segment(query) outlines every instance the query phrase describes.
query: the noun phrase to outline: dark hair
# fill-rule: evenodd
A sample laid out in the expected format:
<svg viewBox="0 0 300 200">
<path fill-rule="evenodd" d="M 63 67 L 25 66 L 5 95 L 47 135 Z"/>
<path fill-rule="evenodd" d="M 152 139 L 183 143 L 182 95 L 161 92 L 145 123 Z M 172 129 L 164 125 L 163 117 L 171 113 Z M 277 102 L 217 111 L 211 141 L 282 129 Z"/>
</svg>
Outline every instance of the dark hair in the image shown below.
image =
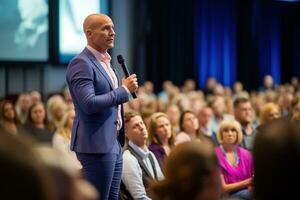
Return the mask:
<svg viewBox="0 0 300 200">
<path fill-rule="evenodd" d="M 53 191 L 50 185 L 50 181 L 46 171 L 43 165 L 34 152 L 32 148 L 32 144 L 27 141 L 25 137 L 20 139 L 21 135 L 17 137 L 8 133 L 1 131 L 0 134 L 0 163 L 1 191 L 0 198 L 3 199 L 13 199 L 11 200 L 24 199 L 39 200 L 43 199 L 48 200 L 53 199 L 52 197 Z"/>
<path fill-rule="evenodd" d="M 234 100 L 233 104 L 234 108 L 236 108 L 242 103 L 250 102 L 250 100 L 248 98 L 244 97 L 238 97 Z"/>
<path fill-rule="evenodd" d="M 178 145 L 172 150 L 170 154 L 167 158 L 165 168 L 165 179 L 162 181 L 153 183 L 151 187 L 151 191 L 154 199 L 169 199 L 176 200 L 187 199 L 194 200 L 198 194 L 202 192 L 205 183 L 212 172 L 218 169 L 218 161 L 213 149 L 213 145 L 207 142 L 192 141 L 194 142 L 185 142 Z"/>
<path fill-rule="evenodd" d="M 299 181 L 300 177 L 299 168 L 300 170 L 300 125 L 285 119 L 280 119 L 263 125 L 258 130 L 253 148 L 254 166 L 255 173 L 254 182 L 255 188 L 254 193 L 257 200 L 274 199 L 289 199 L 287 195 L 293 196 L 298 195 L 298 184 L 297 184 L 291 180 Z"/>
<path fill-rule="evenodd" d="M 5 105 L 10 104 L 12 105 L 15 115 L 15 116 L 14 122 L 17 124 L 19 124 L 19 121 L 18 121 L 16 113 L 13 102 L 9 100 L 4 100 L 0 102 L 0 122 L 5 120 L 4 117 L 5 119 L 4 112 L 5 112 L 4 109 Z"/>
<path fill-rule="evenodd" d="M 41 105 L 43 106 L 45 112 L 45 116 L 44 123 L 46 125 L 48 125 L 47 116 L 45 105 L 41 102 L 38 102 L 34 103 L 29 107 L 27 120 L 26 123 L 29 124 L 34 124 L 32 117 L 32 111 L 36 106 Z"/>
<path fill-rule="evenodd" d="M 183 124 L 184 118 L 186 114 L 190 113 L 196 116 L 192 111 L 188 110 L 184 111 L 183 111 L 180 116 L 179 123 L 179 127 L 182 132 L 183 130 Z"/>
</svg>

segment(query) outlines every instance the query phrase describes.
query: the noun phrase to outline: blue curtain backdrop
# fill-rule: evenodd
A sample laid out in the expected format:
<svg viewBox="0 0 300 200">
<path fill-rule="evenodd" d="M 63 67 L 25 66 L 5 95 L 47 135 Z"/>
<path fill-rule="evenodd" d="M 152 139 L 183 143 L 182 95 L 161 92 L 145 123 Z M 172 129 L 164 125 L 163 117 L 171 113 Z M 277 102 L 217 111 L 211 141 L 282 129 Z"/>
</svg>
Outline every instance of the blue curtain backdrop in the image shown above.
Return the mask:
<svg viewBox="0 0 300 200">
<path fill-rule="evenodd" d="M 281 83 L 281 48 L 280 25 L 280 6 L 281 6 L 279 2 L 268 2 L 263 3 L 259 0 L 255 0 L 253 7 L 253 15 L 252 22 L 254 34 L 253 42 L 257 42 L 256 43 L 258 47 L 259 72 L 259 76 L 260 84 L 264 83 L 263 82 L 263 77 L 266 75 L 271 75 L 277 85 Z"/>
<path fill-rule="evenodd" d="M 231 86 L 236 79 L 236 39 L 236 1 L 232 1 L 204 0 L 202 1 L 196 1 L 195 4 L 194 36 L 194 60 L 195 65 L 198 70 L 198 79 L 199 87 L 203 88 L 208 77 L 215 77 L 220 82 L 226 86 Z"/>
<path fill-rule="evenodd" d="M 237 72 L 237 67 L 244 67 L 242 66 L 237 66 L 238 61 L 237 34 L 241 34 L 244 30 L 239 30 L 237 26 L 237 18 L 239 10 L 237 1 L 202 0 L 196 2 L 195 9 L 194 33 L 195 47 L 195 65 L 198 70 L 199 87 L 203 88 L 207 79 L 212 76 L 226 86 L 231 86 L 239 78 Z M 262 83 L 263 77 L 268 74 L 273 76 L 275 83 L 281 83 L 281 46 L 280 23 L 280 3 L 268 1 L 253 0 L 250 4 L 252 4 L 250 12 L 252 14 L 251 25 L 251 38 L 247 38 L 254 44 L 253 50 L 258 52 L 248 52 L 254 55 L 258 55 L 257 60 L 258 66 L 246 66 L 249 67 L 255 67 L 259 70 L 254 74 L 249 74 L 249 78 L 254 77 Z"/>
</svg>

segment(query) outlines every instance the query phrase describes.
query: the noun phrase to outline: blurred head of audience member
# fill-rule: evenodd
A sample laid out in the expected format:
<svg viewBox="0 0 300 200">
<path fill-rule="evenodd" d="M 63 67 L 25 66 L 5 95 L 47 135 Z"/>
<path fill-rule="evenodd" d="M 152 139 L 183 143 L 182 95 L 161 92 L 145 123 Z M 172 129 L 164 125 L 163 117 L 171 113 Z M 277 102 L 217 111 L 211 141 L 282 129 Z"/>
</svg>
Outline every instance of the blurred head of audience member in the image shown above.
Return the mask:
<svg viewBox="0 0 300 200">
<path fill-rule="evenodd" d="M 53 188 L 51 187 L 50 180 L 44 167 L 38 156 L 32 148 L 32 144 L 20 136 L 17 137 L 11 134 L 0 131 L 0 175 L 1 179 L 0 198 L 3 199 L 17 200 L 21 199 L 40 200 L 54 200 L 53 193 Z"/>
<path fill-rule="evenodd" d="M 59 95 L 55 95 L 51 97 L 50 97 L 47 103 L 47 109 L 48 119 L 52 127 L 51 128 L 53 131 L 60 128 L 62 125 L 62 119 L 65 112 L 67 108 L 67 106 L 63 98 Z"/>
<path fill-rule="evenodd" d="M 31 105 L 28 111 L 28 114 L 27 123 L 32 125 L 37 128 L 46 128 L 47 124 L 47 119 L 45 107 L 43 103 L 42 102 L 38 102 L 36 103 Z"/>
<path fill-rule="evenodd" d="M 71 138 L 71 133 L 73 125 L 73 121 L 75 116 L 75 111 L 74 109 L 70 109 L 65 112 L 63 117 L 62 120 L 62 127 L 57 130 L 57 133 L 61 135 L 66 141 L 70 142 Z"/>
<path fill-rule="evenodd" d="M 50 176 L 50 182 L 53 189 L 54 187 L 54 195 L 56 200 L 98 200 L 99 195 L 96 189 L 90 184 L 86 180 L 82 179 L 77 167 L 73 165 L 72 160 L 67 156 L 59 151 L 48 146 L 39 146 L 36 150 L 40 157 L 47 171 L 49 178 Z"/>
<path fill-rule="evenodd" d="M 242 92 L 243 92 L 243 84 L 240 82 L 238 81 L 234 83 L 233 90 L 234 94 L 238 94 Z"/>
<path fill-rule="evenodd" d="M 246 127 L 248 125 L 253 123 L 254 117 L 254 112 L 253 108 L 249 99 L 244 97 L 237 97 L 234 102 L 234 116 L 235 118 L 241 125 Z"/>
<path fill-rule="evenodd" d="M 180 128 L 181 131 L 186 133 L 192 136 L 198 137 L 197 136 L 197 132 L 199 129 L 199 122 L 197 118 L 193 112 L 191 111 L 185 111 L 181 114 L 179 122 Z"/>
<path fill-rule="evenodd" d="M 184 82 L 184 84 L 182 88 L 182 92 L 186 94 L 190 93 L 191 92 L 196 90 L 196 84 L 194 80 L 192 79 L 186 79 Z"/>
<path fill-rule="evenodd" d="M 263 106 L 260 113 L 260 124 L 264 124 L 276 119 L 280 118 L 281 116 L 281 114 L 279 105 L 271 102 L 272 103 L 268 103 Z"/>
<path fill-rule="evenodd" d="M 8 100 L 4 100 L 0 102 L 0 128 L 1 128 L 7 132 L 14 134 L 17 134 L 18 132 L 19 121 L 18 121 L 14 107 L 12 102 Z"/>
<path fill-rule="evenodd" d="M 275 199 L 295 199 L 295 197 L 299 196 L 299 186 L 298 181 L 300 178 L 299 168 L 300 170 L 300 127 L 299 123 L 290 122 L 284 119 L 280 119 L 264 125 L 259 129 L 255 140 L 253 152 L 255 176 L 254 177 L 254 192 L 256 200 Z"/>
<path fill-rule="evenodd" d="M 37 141 L 35 142 L 49 143 L 49 145 L 52 141 L 53 133 L 48 129 L 48 125 L 47 120 L 45 107 L 43 103 L 42 102 L 38 102 L 36 103 L 35 103 L 29 108 L 27 121 L 25 125 L 22 128 L 22 134 L 25 134 Z"/>
<path fill-rule="evenodd" d="M 170 121 L 175 132 L 176 133 L 180 132 L 179 131 L 179 125 L 180 111 L 177 105 L 171 105 L 166 109 L 166 113 Z"/>
<path fill-rule="evenodd" d="M 36 91 L 31 91 L 30 94 L 32 103 L 34 103 L 42 101 L 42 98 L 40 92 Z"/>
<path fill-rule="evenodd" d="M 32 102 L 30 94 L 26 93 L 21 93 L 23 94 L 20 94 L 16 103 L 15 106 L 16 111 L 18 118 L 23 125 L 26 122 L 28 114 L 29 107 L 32 105 Z"/>
<path fill-rule="evenodd" d="M 274 89 L 274 85 L 273 78 L 271 75 L 266 75 L 264 78 L 264 88 L 265 92 L 267 90 L 273 90 Z"/>
<path fill-rule="evenodd" d="M 210 143 L 195 141 L 191 142 L 185 142 L 180 144 L 173 149 L 166 161 L 165 170 L 165 180 L 152 184 L 152 189 L 153 199 L 161 200 L 180 200 L 184 199 L 195 200 L 216 200 L 220 199 L 222 189 L 220 179 L 220 175 L 218 167 L 218 162 L 212 146 Z"/>
</svg>

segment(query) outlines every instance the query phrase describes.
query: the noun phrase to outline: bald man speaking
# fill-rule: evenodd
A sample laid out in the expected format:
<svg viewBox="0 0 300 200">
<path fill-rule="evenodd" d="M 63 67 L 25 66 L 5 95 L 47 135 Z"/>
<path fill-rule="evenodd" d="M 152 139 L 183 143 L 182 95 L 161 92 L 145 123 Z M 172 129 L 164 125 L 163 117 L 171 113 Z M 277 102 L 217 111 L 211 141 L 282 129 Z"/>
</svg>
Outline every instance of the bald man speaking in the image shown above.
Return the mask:
<svg viewBox="0 0 300 200">
<path fill-rule="evenodd" d="M 107 51 L 114 46 L 114 25 L 112 21 L 107 15 L 101 14 L 91 14 L 84 19 L 83 28 L 87 41 L 87 47 L 69 63 L 66 76 L 67 81 L 74 104 L 76 113 L 72 130 L 71 145 L 71 150 L 75 151 L 77 156 L 83 167 L 83 171 L 86 178 L 89 181 L 97 188 L 100 193 L 101 199 L 118 199 L 121 178 L 122 166 L 122 147 L 125 141 L 123 125 L 124 125 L 122 103 L 129 101 L 129 94 L 136 91 L 138 87 L 137 78 L 135 74 L 121 80 L 117 76 L 111 67 L 110 62 L 111 58 Z"/>
</svg>

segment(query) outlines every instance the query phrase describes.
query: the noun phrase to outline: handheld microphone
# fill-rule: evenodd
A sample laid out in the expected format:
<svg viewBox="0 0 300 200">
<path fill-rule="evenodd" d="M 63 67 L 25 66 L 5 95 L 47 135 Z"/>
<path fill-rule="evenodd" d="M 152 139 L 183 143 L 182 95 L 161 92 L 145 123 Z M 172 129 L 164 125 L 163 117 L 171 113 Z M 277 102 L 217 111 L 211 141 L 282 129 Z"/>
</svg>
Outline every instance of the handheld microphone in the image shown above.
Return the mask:
<svg viewBox="0 0 300 200">
<path fill-rule="evenodd" d="M 121 66 L 126 78 L 130 76 L 130 74 L 125 64 L 125 60 L 122 55 L 118 55 L 117 58 L 118 62 Z M 137 96 L 135 92 L 131 93 L 131 94 L 134 99 L 138 97 Z"/>
</svg>

